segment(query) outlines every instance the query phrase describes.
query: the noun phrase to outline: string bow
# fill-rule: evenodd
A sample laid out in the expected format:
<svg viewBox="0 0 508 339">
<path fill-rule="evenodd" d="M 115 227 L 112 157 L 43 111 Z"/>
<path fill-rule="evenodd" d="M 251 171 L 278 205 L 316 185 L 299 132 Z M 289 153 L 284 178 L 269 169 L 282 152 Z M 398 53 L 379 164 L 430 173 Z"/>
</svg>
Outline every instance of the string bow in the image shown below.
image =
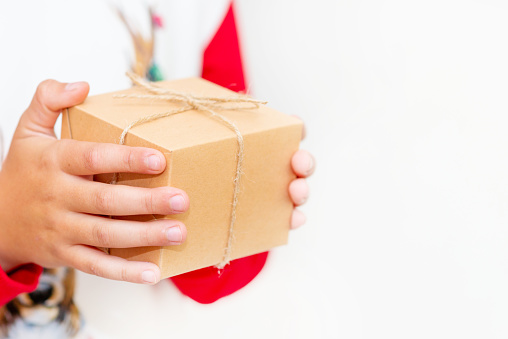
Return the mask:
<svg viewBox="0 0 508 339">
<path fill-rule="evenodd" d="M 172 110 L 143 117 L 136 120 L 129 124 L 123 131 L 120 138 L 119 144 L 124 145 L 127 133 L 134 127 L 149 122 L 174 115 L 193 110 L 210 113 L 210 117 L 217 119 L 233 131 L 236 135 L 238 146 L 236 157 L 237 158 L 236 173 L 233 181 L 234 187 L 229 230 L 227 243 L 222 261 L 217 266 L 218 269 L 223 269 L 231 261 L 231 252 L 234 236 L 233 232 L 236 219 L 236 211 L 240 189 L 240 182 L 244 157 L 244 142 L 242 134 L 234 122 L 217 112 L 225 110 L 252 109 L 259 108 L 259 104 L 266 104 L 266 102 L 253 99 L 244 95 L 238 95 L 226 97 L 215 97 L 197 96 L 177 91 L 159 87 L 155 84 L 144 79 L 133 73 L 129 72 L 126 74 L 132 81 L 136 85 L 144 90 L 147 94 L 125 94 L 115 95 L 116 98 L 132 98 L 154 100 L 160 100 L 179 104 L 182 106 Z M 118 179 L 118 173 L 115 173 L 110 184 L 116 184 Z"/>
</svg>

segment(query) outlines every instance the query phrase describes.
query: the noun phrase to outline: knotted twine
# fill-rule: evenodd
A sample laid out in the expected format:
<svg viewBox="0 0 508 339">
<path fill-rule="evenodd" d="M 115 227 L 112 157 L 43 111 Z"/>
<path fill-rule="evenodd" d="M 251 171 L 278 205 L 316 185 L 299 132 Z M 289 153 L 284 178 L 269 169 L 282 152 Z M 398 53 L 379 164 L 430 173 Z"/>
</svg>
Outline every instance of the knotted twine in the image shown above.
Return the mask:
<svg viewBox="0 0 508 339">
<path fill-rule="evenodd" d="M 236 220 L 236 211 L 238 203 L 240 190 L 240 184 L 244 159 L 244 141 L 243 136 L 235 123 L 223 115 L 216 112 L 219 111 L 245 109 L 254 109 L 259 108 L 259 105 L 267 103 L 250 98 L 244 95 L 238 95 L 226 97 L 215 97 L 197 96 L 186 93 L 159 87 L 152 82 L 147 81 L 135 74 L 130 72 L 126 74 L 134 84 L 138 86 L 146 92 L 146 94 L 123 94 L 115 95 L 114 98 L 132 98 L 152 100 L 160 100 L 179 104 L 183 106 L 169 111 L 154 114 L 142 117 L 130 123 L 123 131 L 120 137 L 119 144 L 124 146 L 127 133 L 134 127 L 163 118 L 193 110 L 200 112 L 204 112 L 209 113 L 211 118 L 217 119 L 236 134 L 238 147 L 236 155 L 236 172 L 233 180 L 234 188 L 227 242 L 222 261 L 215 267 L 222 269 L 229 264 L 231 257 L 232 246 L 234 238 L 234 227 Z M 118 173 L 114 173 L 113 178 L 109 184 L 116 184 L 118 179 Z"/>
</svg>

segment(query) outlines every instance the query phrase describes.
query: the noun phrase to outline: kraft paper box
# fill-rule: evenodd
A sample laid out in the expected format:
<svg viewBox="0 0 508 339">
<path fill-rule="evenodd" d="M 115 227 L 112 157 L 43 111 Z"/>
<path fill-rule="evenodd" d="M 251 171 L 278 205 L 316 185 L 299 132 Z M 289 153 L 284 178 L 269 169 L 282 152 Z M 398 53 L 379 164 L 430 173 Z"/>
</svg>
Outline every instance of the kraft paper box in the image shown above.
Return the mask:
<svg viewBox="0 0 508 339">
<path fill-rule="evenodd" d="M 131 260 L 148 261 L 160 266 L 163 278 L 221 263 L 228 240 L 236 170 L 238 145 L 236 133 L 205 111 L 190 110 L 185 112 L 142 124 L 129 130 L 125 140 L 125 145 L 156 148 L 166 156 L 167 168 L 161 175 L 119 174 L 117 184 L 145 187 L 173 186 L 185 190 L 190 200 L 190 209 L 182 215 L 155 216 L 157 219 L 170 218 L 182 221 L 187 227 L 187 240 L 180 246 L 117 249 L 111 248 L 110 254 Z M 235 122 L 244 139 L 245 150 L 231 250 L 231 258 L 235 259 L 266 251 L 287 242 L 293 205 L 288 194 L 289 183 L 295 178 L 290 165 L 291 157 L 298 148 L 302 133 L 302 123 L 297 119 L 261 105 L 258 109 L 221 110 L 216 112 Z M 151 99 L 129 98 L 118 98 L 118 94 L 147 94 L 144 90 L 136 86 L 123 91 L 88 97 L 85 102 L 64 112 L 62 123 L 62 138 L 118 144 L 124 128 L 139 118 L 180 108 L 183 104 Z M 201 79 L 192 78 L 168 82 L 159 82 L 155 85 L 199 96 L 213 96 L 230 97 L 238 94 Z M 95 180 L 110 183 L 112 174 L 95 176 Z M 152 220 L 154 216 L 146 216 L 124 217 L 133 220 Z"/>
</svg>

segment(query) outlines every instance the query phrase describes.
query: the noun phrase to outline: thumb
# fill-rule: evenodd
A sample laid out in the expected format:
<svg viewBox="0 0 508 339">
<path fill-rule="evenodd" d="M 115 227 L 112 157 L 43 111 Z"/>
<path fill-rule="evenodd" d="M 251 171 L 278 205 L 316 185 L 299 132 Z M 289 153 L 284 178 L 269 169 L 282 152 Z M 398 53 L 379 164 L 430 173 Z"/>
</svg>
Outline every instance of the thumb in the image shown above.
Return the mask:
<svg viewBox="0 0 508 339">
<path fill-rule="evenodd" d="M 53 80 L 47 80 L 40 83 L 30 105 L 21 118 L 16 134 L 20 133 L 25 136 L 31 132 L 40 133 L 54 137 L 54 126 L 59 115 L 63 109 L 82 103 L 88 95 L 89 89 L 89 85 L 85 82 L 67 83 L 63 83 Z"/>
</svg>

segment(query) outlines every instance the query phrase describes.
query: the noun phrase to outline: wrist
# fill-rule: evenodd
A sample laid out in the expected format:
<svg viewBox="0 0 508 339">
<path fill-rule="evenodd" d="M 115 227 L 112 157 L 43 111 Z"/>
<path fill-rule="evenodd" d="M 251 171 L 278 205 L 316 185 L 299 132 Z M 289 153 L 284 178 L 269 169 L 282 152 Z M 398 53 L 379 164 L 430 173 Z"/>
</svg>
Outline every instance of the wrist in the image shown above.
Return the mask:
<svg viewBox="0 0 508 339">
<path fill-rule="evenodd" d="M 7 245 L 9 241 L 8 233 L 9 221 L 10 220 L 6 213 L 6 206 L 5 193 L 6 195 L 5 189 L 0 189 L 0 267 L 6 272 L 17 266 L 22 263 L 17 263 L 10 258 L 8 246 Z M 4 180 L 5 173 L 0 168 L 0 187 L 6 188 Z"/>
</svg>

